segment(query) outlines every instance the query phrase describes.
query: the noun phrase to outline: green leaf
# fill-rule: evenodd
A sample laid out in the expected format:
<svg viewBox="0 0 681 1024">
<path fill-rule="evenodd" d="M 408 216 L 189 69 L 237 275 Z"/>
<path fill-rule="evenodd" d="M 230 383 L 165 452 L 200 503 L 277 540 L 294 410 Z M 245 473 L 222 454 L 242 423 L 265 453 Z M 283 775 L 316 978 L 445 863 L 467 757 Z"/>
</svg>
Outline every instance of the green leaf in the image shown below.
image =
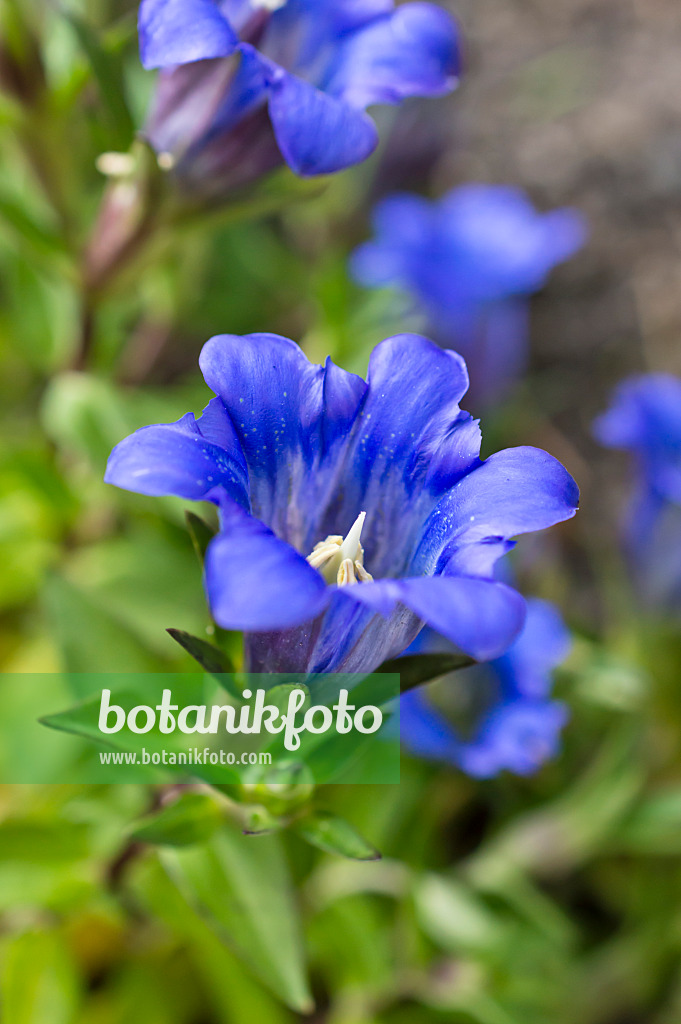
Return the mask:
<svg viewBox="0 0 681 1024">
<path fill-rule="evenodd" d="M 267 1022 L 267 1024 L 292 1024 L 292 1015 L 280 1001 L 244 968 L 241 962 L 207 923 L 186 900 L 156 858 L 146 857 L 131 863 L 128 880 L 137 901 L 146 911 L 173 931 L 178 943 L 188 950 L 194 975 L 206 985 L 207 1010 L 205 1016 L 216 1024 L 241 1021 Z M 186 1015 L 180 1014 L 180 1019 L 186 1019 Z M 164 1016 L 162 1024 L 168 1024 Z"/>
<path fill-rule="evenodd" d="M 230 658 L 217 647 L 185 631 L 169 628 L 166 632 L 193 657 L 206 671 L 214 675 L 232 675 L 235 670 Z"/>
<path fill-rule="evenodd" d="M 299 709 L 298 714 L 302 716 L 311 704 L 311 700 L 309 688 L 305 684 L 299 683 L 287 684 L 289 683 L 283 683 L 267 689 L 267 703 L 277 707 L 281 714 L 285 714 L 288 710 L 289 698 L 291 693 L 295 690 L 302 690 L 305 694 L 305 701 Z"/>
<path fill-rule="evenodd" d="M 430 873 L 415 880 L 413 895 L 417 918 L 425 933 L 442 948 L 458 954 L 465 953 L 483 955 L 496 951 L 504 944 L 506 933 L 503 921 L 493 913 L 475 893 L 463 883 L 453 878 Z"/>
<path fill-rule="evenodd" d="M 22 863 L 49 864 L 65 863 L 84 859 L 91 855 L 90 828 L 86 823 L 8 819 L 0 824 L 0 862 L 17 861 Z"/>
<path fill-rule="evenodd" d="M 313 1009 L 313 1002 L 307 982 L 299 916 L 285 859 L 277 835 L 246 837 L 230 826 L 225 826 L 205 844 L 180 850 L 167 848 L 160 852 L 161 861 L 187 900 L 262 981 L 284 1002 L 297 1012 L 308 1013 Z"/>
<path fill-rule="evenodd" d="M 10 228 L 40 256 L 52 256 L 61 257 L 67 253 L 67 248 L 62 238 L 55 232 L 34 220 L 27 210 L 10 196 L 0 193 L 0 221 Z"/>
<path fill-rule="evenodd" d="M 68 1024 L 74 1020 L 79 1001 L 78 986 L 75 968 L 69 956 L 64 938 L 53 932 L 30 931 L 13 938 L 4 950 L 1 992 L 4 1024 Z"/>
<path fill-rule="evenodd" d="M 293 829 L 299 836 L 312 845 L 324 851 L 354 860 L 371 861 L 382 859 L 380 852 L 367 841 L 347 820 L 325 811 L 318 811 L 313 814 L 294 823 Z"/>
<path fill-rule="evenodd" d="M 282 828 L 285 821 L 270 812 L 266 807 L 262 806 L 247 807 L 244 813 L 243 834 L 253 836 L 264 835 Z"/>
<path fill-rule="evenodd" d="M 112 148 L 126 149 L 134 137 L 135 127 L 134 122 L 126 101 L 122 62 L 119 56 L 104 48 L 99 34 L 84 20 L 72 11 L 65 11 L 65 15 L 73 28 L 80 44 L 89 62 L 98 85 L 101 99 L 106 111 L 112 134 Z"/>
<path fill-rule="evenodd" d="M 97 691 L 97 696 L 65 711 L 40 717 L 40 724 L 52 729 L 78 736 L 95 743 L 98 747 L 111 748 L 116 751 L 132 752 L 141 755 L 143 751 L 152 754 L 167 749 L 171 741 L 168 735 L 159 732 L 157 728 L 150 732 L 139 734 L 126 729 L 118 733 L 103 735 L 99 728 L 101 674 L 93 674 L 84 678 L 84 682 Z M 233 785 L 240 781 L 238 772 L 230 765 L 194 764 L 189 773 L 186 763 L 164 764 L 163 772 L 169 773 L 173 779 L 186 782 L 188 776 L 219 785 Z M 111 697 L 112 704 L 119 704 L 127 714 L 134 706 L 150 701 L 155 704 L 159 694 L 155 692 L 152 697 L 139 688 L 115 690 Z M 203 703 L 202 677 L 189 677 L 184 699 L 197 704 Z M 135 770 L 141 772 L 144 777 L 154 778 L 154 766 L 146 765 L 138 760 Z"/>
<path fill-rule="evenodd" d="M 377 669 L 375 673 L 395 673 L 400 675 L 400 688 L 402 693 L 452 672 L 466 668 L 476 664 L 475 660 L 465 655 L 439 653 L 410 655 L 386 661 Z"/>
<path fill-rule="evenodd" d="M 209 839 L 217 830 L 224 818 L 216 801 L 208 795 L 197 793 L 185 792 L 176 801 L 155 814 L 147 816 L 137 823 L 130 832 L 130 838 L 136 841 L 150 844 L 168 846 L 186 846 Z"/>
<path fill-rule="evenodd" d="M 105 609 L 100 608 L 95 596 L 85 592 L 61 576 L 54 575 L 49 577 L 44 587 L 43 598 L 50 622 L 65 668 L 72 673 L 89 673 L 105 667 L 109 671 L 128 670 L 133 671 L 152 672 L 158 669 L 158 663 L 151 653 L 130 631 L 125 624 L 115 620 Z"/>
<path fill-rule="evenodd" d="M 194 548 L 201 564 L 203 563 L 208 545 L 215 535 L 215 530 L 201 517 L 190 511 L 186 511 L 185 515 L 187 527 L 191 537 Z"/>
</svg>

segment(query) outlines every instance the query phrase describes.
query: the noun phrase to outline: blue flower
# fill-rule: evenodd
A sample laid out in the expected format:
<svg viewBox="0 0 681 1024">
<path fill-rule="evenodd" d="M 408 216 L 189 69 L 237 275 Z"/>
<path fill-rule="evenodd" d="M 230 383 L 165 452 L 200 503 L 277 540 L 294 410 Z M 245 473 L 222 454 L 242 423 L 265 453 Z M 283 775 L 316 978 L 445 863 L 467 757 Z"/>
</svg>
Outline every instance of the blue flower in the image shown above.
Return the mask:
<svg viewBox="0 0 681 1024">
<path fill-rule="evenodd" d="M 454 189 L 436 203 L 416 195 L 399 194 L 382 201 L 374 211 L 375 238 L 361 246 L 354 254 L 352 266 L 357 281 L 371 287 L 395 285 L 407 292 L 427 318 L 429 331 L 443 346 L 455 348 L 466 356 L 474 386 L 484 401 L 490 401 L 522 372 L 526 358 L 527 324 L 527 297 L 543 286 L 553 266 L 570 257 L 584 242 L 586 231 L 583 219 L 575 210 L 559 209 L 543 215 L 536 212 L 522 191 L 509 187 L 472 184 Z"/>
<path fill-rule="evenodd" d="M 420 757 L 452 763 L 474 777 L 487 778 L 505 770 L 521 775 L 531 774 L 557 752 L 561 731 L 568 717 L 564 705 L 550 699 L 552 670 L 566 658 L 571 645 L 570 636 L 557 610 L 546 602 L 531 598 L 527 603 L 527 619 L 522 633 L 504 655 L 488 664 L 458 673 L 443 685 L 455 690 L 460 698 L 463 687 L 474 704 L 483 701 L 485 706 L 470 738 L 465 740 L 460 737 L 442 712 L 433 705 L 427 687 L 404 694 L 400 704 L 402 738 L 405 746 Z M 425 630 L 417 641 L 419 650 L 444 650 L 447 646 L 443 639 Z"/>
<path fill-rule="evenodd" d="M 642 598 L 649 603 L 672 606 L 681 603 L 681 380 L 668 374 L 649 374 L 632 377 L 618 385 L 611 407 L 594 423 L 594 434 L 604 445 L 629 451 L 634 459 L 635 478 L 632 499 L 624 525 L 625 543 Z"/>
<path fill-rule="evenodd" d="M 205 379 L 215 396 L 197 421 L 190 412 L 176 423 L 143 428 L 119 444 L 110 457 L 105 480 L 136 492 L 212 501 L 219 507 L 222 528 L 206 552 L 205 583 L 214 618 L 221 626 L 247 632 L 248 667 L 254 671 L 369 671 L 406 648 L 426 622 L 477 659 L 499 656 L 521 629 L 526 608 L 520 595 L 491 575 L 496 561 L 512 547 L 511 536 L 545 528 L 575 515 L 578 496 L 577 486 L 561 465 L 545 452 L 530 447 L 505 450 L 481 462 L 479 424 L 458 407 L 469 381 L 462 358 L 417 335 L 399 335 L 378 345 L 371 356 L 367 382 L 327 361 L 324 368 L 310 363 L 296 343 L 276 335 L 222 336 L 206 343 L 199 362 Z"/>
<path fill-rule="evenodd" d="M 154 147 L 174 165 L 179 177 L 223 174 L 245 180 L 284 159 L 298 175 L 311 176 L 335 172 L 366 159 L 378 144 L 377 131 L 365 108 L 378 103 L 396 104 L 411 96 L 441 96 L 455 87 L 458 71 L 457 31 L 449 14 L 431 3 L 413 2 L 395 8 L 393 0 L 142 0 L 139 13 L 140 51 L 145 68 L 164 68 L 147 134 Z"/>
</svg>

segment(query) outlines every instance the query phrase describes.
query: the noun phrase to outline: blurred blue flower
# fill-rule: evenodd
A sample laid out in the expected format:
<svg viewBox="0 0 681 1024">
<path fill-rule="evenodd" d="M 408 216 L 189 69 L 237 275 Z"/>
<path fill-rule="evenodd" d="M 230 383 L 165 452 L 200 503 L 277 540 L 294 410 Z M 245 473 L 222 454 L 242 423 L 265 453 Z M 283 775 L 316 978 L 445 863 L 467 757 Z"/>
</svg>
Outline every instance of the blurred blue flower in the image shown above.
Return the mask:
<svg viewBox="0 0 681 1024">
<path fill-rule="evenodd" d="M 570 635 L 556 608 L 547 602 L 533 599 L 527 601 L 527 617 L 522 633 L 504 655 L 486 665 L 459 672 L 444 684 L 460 694 L 464 688 L 474 704 L 484 704 L 470 738 L 462 739 L 445 716 L 431 701 L 428 688 L 410 691 L 400 699 L 401 732 L 404 745 L 419 757 L 451 763 L 472 776 L 486 779 L 505 769 L 520 775 L 531 774 L 558 751 L 561 730 L 568 718 L 565 706 L 549 698 L 552 686 L 551 671 L 566 658 L 571 646 Z M 410 650 L 433 651 L 447 649 L 446 640 L 425 629 Z"/>
<path fill-rule="evenodd" d="M 285 160 L 298 175 L 311 176 L 335 172 L 366 159 L 378 144 L 377 130 L 364 109 L 376 103 L 396 104 L 410 96 L 441 96 L 455 87 L 458 71 L 457 27 L 448 13 L 431 3 L 413 2 L 394 8 L 394 0 L 142 0 L 139 13 L 140 50 L 144 67 L 163 69 L 147 134 L 153 146 L 182 177 L 208 178 L 226 174 L 229 185 L 240 184 Z"/>
<path fill-rule="evenodd" d="M 640 595 L 649 603 L 671 606 L 681 604 L 681 380 L 668 374 L 647 374 L 624 380 L 617 388 L 610 408 L 594 422 L 594 434 L 606 446 L 626 450 L 632 454 L 634 461 L 634 483 L 632 499 L 624 523 L 624 541 L 636 578 Z"/>
<path fill-rule="evenodd" d="M 221 529 L 206 553 L 205 584 L 214 619 L 223 627 L 247 632 L 248 667 L 255 671 L 369 671 L 406 648 L 426 622 L 478 660 L 500 655 L 522 628 L 526 606 L 517 591 L 493 578 L 493 566 L 513 546 L 510 537 L 550 526 L 574 516 L 579 495 L 574 481 L 554 458 L 535 448 L 508 449 L 481 461 L 479 424 L 458 407 L 469 383 L 462 358 L 417 335 L 401 335 L 382 342 L 371 355 L 367 382 L 327 361 L 324 367 L 311 364 L 296 343 L 276 335 L 221 336 L 208 341 L 199 360 L 206 382 L 216 395 L 198 420 L 190 413 L 174 424 L 145 427 L 118 444 L 109 459 L 106 482 L 142 493 L 213 501 L 220 509 Z"/>
<path fill-rule="evenodd" d="M 471 184 L 454 189 L 436 202 L 412 194 L 397 194 L 379 203 L 373 214 L 375 238 L 359 247 L 352 260 L 353 274 L 360 283 L 372 287 L 395 285 L 407 292 L 427 318 L 428 330 L 441 345 L 459 350 L 468 361 L 475 397 L 486 403 L 496 398 L 524 370 L 527 344 L 527 297 L 543 286 L 552 268 L 575 253 L 586 239 L 586 226 L 581 214 L 568 208 L 544 214 L 537 213 L 522 191 L 512 187 Z"/>
</svg>

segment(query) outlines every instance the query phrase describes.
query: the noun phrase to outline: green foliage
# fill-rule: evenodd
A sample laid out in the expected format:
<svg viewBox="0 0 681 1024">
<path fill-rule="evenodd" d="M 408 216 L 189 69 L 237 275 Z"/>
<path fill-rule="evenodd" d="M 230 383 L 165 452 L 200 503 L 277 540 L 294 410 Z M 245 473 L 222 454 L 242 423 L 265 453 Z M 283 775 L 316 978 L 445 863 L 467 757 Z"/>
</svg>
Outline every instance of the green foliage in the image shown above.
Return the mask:
<svg viewBox="0 0 681 1024">
<path fill-rule="evenodd" d="M 130 837 L 132 841 L 164 846 L 190 846 L 208 839 L 219 829 L 222 818 L 218 805 L 212 797 L 200 793 L 186 792 L 171 804 L 154 814 L 142 819 L 131 828 Z"/>
<path fill-rule="evenodd" d="M 308 1012 L 313 1005 L 305 974 L 302 938 L 291 885 L 279 841 L 275 835 L 248 839 L 234 830 L 225 827 L 209 841 L 182 851 L 163 850 L 160 861 L 192 907 L 249 965 L 252 971 L 286 1004 L 301 1012 Z"/>
<path fill-rule="evenodd" d="M 534 777 L 473 782 L 450 769 L 404 757 L 401 786 L 328 786 L 315 793 L 304 776 L 242 785 L 227 775 L 213 786 L 0 786 L 0 1018 L 4 1024 L 292 1024 L 306 1017 L 322 1024 L 677 1024 L 681 1017 L 681 785 L 680 623 L 643 614 L 629 593 L 614 545 L 615 525 L 594 508 L 583 394 L 573 395 L 539 338 L 535 374 L 521 399 L 485 422 L 486 446 L 536 443 L 575 461 L 588 487 L 581 521 L 555 533 L 531 566 L 517 565 L 530 591 L 560 600 L 580 636 L 558 686 L 572 716 L 561 755 Z M 407 182 L 389 155 L 321 184 L 278 172 L 251 194 L 220 210 L 170 209 L 164 177 L 139 140 L 132 154 L 153 203 L 127 263 L 94 275 L 90 242 L 105 193 L 121 179 L 102 175 L 102 153 L 128 153 L 143 123 L 154 78 L 140 68 L 135 47 L 135 4 L 114 0 L 0 0 L 0 668 L 4 673 L 134 671 L 230 673 L 242 667 L 240 639 L 211 625 L 202 589 L 201 562 L 216 525 L 209 509 L 189 513 L 182 502 L 116 492 L 102 483 L 107 456 L 119 439 L 145 423 L 172 421 L 210 398 L 195 369 L 202 342 L 217 332 L 275 331 L 297 338 L 312 358 L 364 372 L 372 345 L 390 333 L 420 326 L 414 313 L 389 292 L 364 293 L 347 276 L 347 255 L 368 234 L 367 209 L 394 182 L 436 192 L 463 155 L 442 152 L 435 175 L 420 175 L 417 132 Z M 579 61 L 559 47 L 515 77 L 525 114 L 546 122 L 584 103 Z M 87 679 L 51 714 L 37 702 L 31 713 L 79 736 L 99 735 Z M 404 690 L 466 666 L 469 659 L 421 654 L 381 668 L 400 672 Z M 342 772 L 366 755 L 358 736 L 356 749 L 319 741 L 313 765 Z M 24 687 L 0 693 L 0 711 L 9 719 L 30 700 Z M 45 729 L 39 767 L 60 766 L 52 732 Z M 650 330 L 653 288 L 647 277 L 636 293 Z M 603 347 L 585 370 L 589 382 L 598 372 Z M 16 743 L 0 753 L 3 765 L 20 755 Z M 269 694 L 284 706 L 290 687 Z M 496 177 L 495 164 L 475 172 Z"/>
<path fill-rule="evenodd" d="M 325 852 L 360 861 L 372 861 L 380 859 L 380 853 L 358 833 L 356 829 L 346 820 L 328 812 L 318 811 L 304 817 L 295 823 L 295 831 L 310 844 Z"/>
</svg>

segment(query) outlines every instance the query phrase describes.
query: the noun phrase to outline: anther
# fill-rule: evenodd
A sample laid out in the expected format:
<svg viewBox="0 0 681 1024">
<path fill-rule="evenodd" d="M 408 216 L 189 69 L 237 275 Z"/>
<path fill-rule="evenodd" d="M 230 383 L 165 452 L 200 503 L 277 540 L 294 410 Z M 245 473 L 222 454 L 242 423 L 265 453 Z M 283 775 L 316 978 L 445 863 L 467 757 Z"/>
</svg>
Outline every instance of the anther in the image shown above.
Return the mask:
<svg viewBox="0 0 681 1024">
<path fill-rule="evenodd" d="M 359 582 L 370 582 L 373 578 L 364 567 L 364 551 L 361 544 L 361 535 L 366 513 L 361 512 L 345 538 L 340 535 L 331 535 L 316 545 L 307 559 L 310 564 L 321 572 L 327 582 L 342 585 L 349 585 Z"/>
</svg>

